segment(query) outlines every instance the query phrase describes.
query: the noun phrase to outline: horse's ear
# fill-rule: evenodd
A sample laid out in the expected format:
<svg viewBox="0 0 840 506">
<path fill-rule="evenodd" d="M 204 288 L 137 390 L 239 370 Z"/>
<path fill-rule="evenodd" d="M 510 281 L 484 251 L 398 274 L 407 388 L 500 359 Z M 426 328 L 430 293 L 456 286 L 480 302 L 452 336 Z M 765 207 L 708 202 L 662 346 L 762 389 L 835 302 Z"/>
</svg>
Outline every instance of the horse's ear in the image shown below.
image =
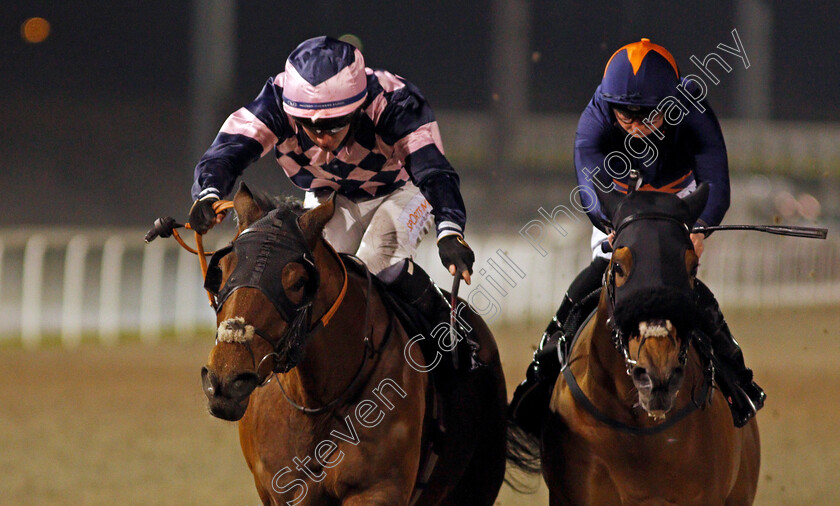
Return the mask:
<svg viewBox="0 0 840 506">
<path fill-rule="evenodd" d="M 688 206 L 690 219 L 688 223 L 693 224 L 699 217 L 705 208 L 709 194 L 709 184 L 702 181 L 692 193 L 682 199 Z"/>
<path fill-rule="evenodd" d="M 265 214 L 277 208 L 278 204 L 274 198 L 270 196 L 266 191 L 249 190 L 255 203 Z"/>
<path fill-rule="evenodd" d="M 333 216 L 335 209 L 334 194 L 328 201 L 315 208 L 308 211 L 298 218 L 298 223 L 310 249 L 314 249 L 319 238 L 321 237 L 323 229 L 326 224 Z"/>
<path fill-rule="evenodd" d="M 265 213 L 260 207 L 258 203 L 254 198 L 253 194 L 243 181 L 233 199 L 234 207 L 238 217 L 239 229 L 244 230 L 253 223 L 263 217 Z"/>
<path fill-rule="evenodd" d="M 597 191 L 598 200 L 599 200 L 601 208 L 608 220 L 612 223 L 616 210 L 624 195 L 619 192 L 613 183 L 613 189 L 606 192 Z"/>
</svg>

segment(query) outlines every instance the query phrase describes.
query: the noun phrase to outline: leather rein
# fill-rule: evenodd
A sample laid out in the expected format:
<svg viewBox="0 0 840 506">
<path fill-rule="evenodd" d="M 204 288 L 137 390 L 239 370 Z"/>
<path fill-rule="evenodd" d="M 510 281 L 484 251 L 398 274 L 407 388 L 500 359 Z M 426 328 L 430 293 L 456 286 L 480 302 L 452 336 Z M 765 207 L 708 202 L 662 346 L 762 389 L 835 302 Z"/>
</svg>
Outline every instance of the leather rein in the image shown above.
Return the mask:
<svg viewBox="0 0 840 506">
<path fill-rule="evenodd" d="M 307 407 L 297 403 L 287 393 L 278 378 L 275 370 L 272 374 L 277 381 L 282 394 L 288 403 L 297 410 L 309 415 L 315 415 L 329 411 L 338 405 L 357 385 L 362 376 L 368 361 L 380 355 L 382 350 L 387 343 L 392 333 L 393 316 L 389 317 L 388 324 L 384 332 L 379 347 L 375 348 L 370 337 L 370 319 L 371 305 L 370 300 L 373 290 L 372 275 L 366 268 L 367 289 L 365 303 L 365 314 L 363 326 L 364 332 L 364 348 L 361 362 L 353 377 L 345 389 L 331 401 L 321 406 L 314 408 Z M 320 319 L 313 329 L 309 330 L 310 335 L 324 328 L 341 303 L 346 292 L 348 277 L 346 266 L 341 258 L 333 249 L 329 247 L 342 266 L 344 274 L 344 282 L 341 292 L 328 313 L 330 318 Z M 278 357 L 276 346 L 274 351 L 269 353 L 262 358 L 256 370 L 260 368 L 265 360 L 270 357 Z M 255 329 L 256 334 L 273 346 L 272 340 L 262 332 Z M 270 383 L 271 374 L 261 386 Z"/>
<path fill-rule="evenodd" d="M 710 392 L 714 372 L 711 366 L 705 368 L 699 397 L 692 396 L 691 401 L 660 424 L 650 427 L 631 426 L 615 419 L 599 410 L 586 395 L 579 385 L 570 368 L 570 355 L 576 342 L 582 331 L 597 311 L 597 307 L 580 326 L 568 347 L 568 354 L 563 351 L 563 346 L 558 346 L 562 373 L 573 397 L 593 418 L 615 430 L 635 435 L 653 435 L 663 432 L 688 416 L 711 399 Z M 615 298 L 615 272 L 613 263 L 605 274 L 605 287 L 607 291 L 607 310 L 608 314 L 607 325 L 610 330 L 613 344 L 622 355 L 626 366 L 626 373 L 630 376 L 638 361 L 631 359 L 629 348 L 629 339 L 614 322 Z M 625 227 L 634 222 L 645 220 L 659 220 L 673 222 L 679 226 L 687 241 L 689 241 L 689 229 L 684 222 L 663 213 L 637 213 L 624 219 L 615 229 L 616 238 Z M 680 342 L 679 364 L 685 367 L 690 338 L 686 336 Z"/>
<path fill-rule="evenodd" d="M 373 290 L 371 272 L 366 268 L 367 280 L 366 306 L 364 324 L 365 334 L 362 361 L 350 383 L 336 398 L 324 405 L 316 408 L 311 408 L 298 404 L 289 397 L 279 380 L 277 382 L 285 399 L 297 410 L 312 415 L 326 412 L 337 406 L 357 385 L 368 361 L 379 355 L 392 334 L 393 315 L 390 317 L 379 347 L 375 348 L 369 335 L 370 315 L 371 307 L 370 300 Z M 174 237 L 180 246 L 189 252 L 198 256 L 203 278 L 207 276 L 208 266 L 207 257 L 212 256 L 216 251 L 205 251 L 202 234 L 195 232 L 195 248 L 189 247 L 178 232 L 178 228 L 192 229 L 189 224 L 182 224 L 170 217 L 164 217 L 156 220 L 145 236 L 145 242 L 149 243 L 158 237 Z M 328 249 L 341 265 L 343 273 L 343 284 L 338 296 L 329 309 L 307 332 L 307 338 L 326 327 L 341 305 L 346 294 L 349 276 L 343 259 L 329 244 L 325 243 Z M 273 350 L 257 361 L 249 342 L 244 343 L 252 357 L 257 375 L 268 358 L 277 359 L 279 346 L 287 335 L 280 339 L 274 340 L 262 330 L 254 328 L 254 333 L 271 345 Z M 233 208 L 233 202 L 228 200 L 219 200 L 212 205 L 217 215 L 223 215 Z M 214 294 L 206 289 L 210 305 L 218 311 Z M 259 387 L 265 386 L 270 380 L 272 375 L 277 379 L 277 370 L 273 371 Z M 311 311 L 312 301 L 297 309 L 304 312 Z M 236 240 L 242 233 L 238 230 L 232 241 Z"/>
</svg>

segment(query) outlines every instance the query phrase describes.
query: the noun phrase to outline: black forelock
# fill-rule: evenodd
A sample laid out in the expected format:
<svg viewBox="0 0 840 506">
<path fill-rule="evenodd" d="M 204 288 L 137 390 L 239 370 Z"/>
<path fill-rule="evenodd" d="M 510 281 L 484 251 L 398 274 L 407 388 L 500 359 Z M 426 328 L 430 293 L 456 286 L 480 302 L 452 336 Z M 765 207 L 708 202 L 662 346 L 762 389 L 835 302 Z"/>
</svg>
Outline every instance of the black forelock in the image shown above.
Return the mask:
<svg viewBox="0 0 840 506">
<path fill-rule="evenodd" d="M 263 191 L 258 191 L 250 190 L 255 204 L 265 213 L 278 209 L 283 209 L 281 212 L 290 211 L 299 216 L 304 213 L 303 203 L 299 198 L 289 195 L 271 195 Z"/>
<path fill-rule="evenodd" d="M 273 197 L 273 207 L 266 212 L 263 217 L 252 223 L 248 228 L 255 231 L 265 230 L 270 229 L 275 218 L 279 218 L 285 222 L 287 215 L 292 215 L 296 221 L 305 211 L 301 201 L 293 197 L 284 196 Z"/>
<path fill-rule="evenodd" d="M 299 217 L 304 214 L 306 210 L 303 206 L 303 202 L 299 199 L 295 197 L 287 195 L 274 197 L 275 209 L 279 209 L 281 213 L 290 212 Z"/>
</svg>

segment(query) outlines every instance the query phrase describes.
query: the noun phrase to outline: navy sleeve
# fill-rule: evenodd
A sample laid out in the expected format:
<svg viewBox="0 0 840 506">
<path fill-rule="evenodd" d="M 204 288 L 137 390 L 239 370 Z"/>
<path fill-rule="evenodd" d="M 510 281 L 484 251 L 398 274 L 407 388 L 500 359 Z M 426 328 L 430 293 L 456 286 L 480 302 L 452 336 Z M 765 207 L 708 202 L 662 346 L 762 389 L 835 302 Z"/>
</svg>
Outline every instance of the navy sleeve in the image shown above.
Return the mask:
<svg viewBox="0 0 840 506">
<path fill-rule="evenodd" d="M 386 104 L 380 115 L 376 125 L 376 131 L 387 144 L 394 145 L 399 141 L 417 130 L 424 125 L 435 122 L 435 117 L 428 103 L 417 87 L 403 79 L 397 78 L 406 85 L 393 91 L 383 93 L 386 100 Z"/>
<path fill-rule="evenodd" d="M 419 149 L 407 157 L 406 166 L 413 183 L 418 186 L 421 192 L 431 205 L 434 216 L 438 238 L 447 235 L 459 235 L 463 236 L 466 223 L 466 212 L 459 185 L 459 177 L 447 160 L 434 144 L 430 144 Z"/>
<path fill-rule="evenodd" d="M 697 183 L 704 182 L 708 183 L 710 188 L 707 204 L 698 221 L 702 224 L 713 226 L 720 224 L 730 205 L 730 187 L 728 161 L 726 147 L 720 126 L 715 114 L 707 101 L 700 102 L 706 110 L 702 113 L 694 109 L 683 119 L 684 125 L 693 136 L 696 148 L 695 159 L 695 179 Z"/>
<path fill-rule="evenodd" d="M 405 167 L 411 179 L 431 205 L 435 220 L 438 238 L 448 235 L 463 235 L 466 223 L 466 212 L 459 186 L 459 177 L 442 152 L 439 130 L 433 113 L 428 103 L 418 89 L 412 84 L 400 78 L 405 85 L 391 92 L 383 92 L 387 102 L 376 124 L 376 131 L 384 142 L 394 146 L 396 156 L 404 156 Z"/>
<path fill-rule="evenodd" d="M 604 109 L 605 105 L 597 99 L 597 90 L 596 95 L 588 104 L 581 116 L 575 136 L 574 155 L 575 167 L 578 184 L 587 191 L 580 191 L 581 203 L 586 210 L 590 220 L 596 227 L 601 228 L 601 222 L 606 219 L 600 208 L 600 204 L 597 199 L 597 192 L 611 191 L 614 187 L 611 179 L 603 167 L 604 158 L 612 151 L 609 147 L 610 131 L 612 127 L 608 115 Z"/>
<path fill-rule="evenodd" d="M 202 157 L 195 168 L 191 194 L 194 200 L 211 193 L 224 197 L 231 192 L 236 179 L 242 174 L 246 167 L 257 160 L 281 139 L 285 139 L 290 133 L 290 127 L 280 104 L 282 89 L 274 84 L 274 78 L 270 78 L 254 101 L 230 115 L 212 144 Z"/>
</svg>

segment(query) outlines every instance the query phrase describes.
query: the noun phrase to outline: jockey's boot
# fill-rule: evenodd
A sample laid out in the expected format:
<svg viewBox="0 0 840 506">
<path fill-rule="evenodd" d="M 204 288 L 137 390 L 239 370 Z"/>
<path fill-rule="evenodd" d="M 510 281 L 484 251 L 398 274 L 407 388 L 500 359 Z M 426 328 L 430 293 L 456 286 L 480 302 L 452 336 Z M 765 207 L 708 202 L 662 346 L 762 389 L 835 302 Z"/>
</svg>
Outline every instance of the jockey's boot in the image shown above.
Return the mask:
<svg viewBox="0 0 840 506">
<path fill-rule="evenodd" d="M 557 352 L 557 344 L 564 331 L 566 321 L 575 305 L 600 286 L 603 274 L 608 264 L 608 260 L 598 257 L 579 273 L 570 286 L 553 318 L 543 334 L 540 343 L 526 372 L 526 379 L 517 387 L 509 408 L 509 416 L 523 429 L 531 434 L 539 436 L 540 424 L 548 406 L 553 385 L 560 371 L 559 356 Z"/>
<path fill-rule="evenodd" d="M 700 306 L 706 313 L 712 326 L 707 333 L 710 337 L 713 354 L 712 358 L 715 369 L 715 379 L 730 406 L 735 426 L 742 427 L 763 407 L 766 396 L 762 388 L 753 381 L 753 372 L 745 366 L 742 350 L 732 334 L 713 295 L 706 285 L 695 279 L 695 290 Z"/>
<path fill-rule="evenodd" d="M 516 389 L 509 407 L 509 415 L 523 430 L 539 437 L 540 424 L 545 410 L 548 406 L 549 398 L 553 385 L 560 371 L 560 364 L 557 348 L 558 341 L 563 334 L 563 325 L 565 321 L 575 304 L 567 293 L 564 297 L 555 315 L 547 326 L 537 349 L 533 355 L 533 359 L 526 372 L 526 379 Z"/>
<path fill-rule="evenodd" d="M 440 323 L 446 323 L 449 328 L 451 310 L 450 305 L 440 290 L 424 270 L 410 259 L 407 259 L 402 270 L 388 286 L 395 295 L 422 315 L 423 339 L 418 341 L 428 368 L 438 361 L 431 371 L 434 376 L 437 388 L 446 391 L 453 387 L 456 370 L 448 334 L 444 337 L 433 331 Z M 460 326 L 456 330 L 458 339 L 467 337 Z M 459 352 L 468 347 L 458 347 Z M 446 342 L 439 342 L 438 339 L 446 339 Z"/>
</svg>

